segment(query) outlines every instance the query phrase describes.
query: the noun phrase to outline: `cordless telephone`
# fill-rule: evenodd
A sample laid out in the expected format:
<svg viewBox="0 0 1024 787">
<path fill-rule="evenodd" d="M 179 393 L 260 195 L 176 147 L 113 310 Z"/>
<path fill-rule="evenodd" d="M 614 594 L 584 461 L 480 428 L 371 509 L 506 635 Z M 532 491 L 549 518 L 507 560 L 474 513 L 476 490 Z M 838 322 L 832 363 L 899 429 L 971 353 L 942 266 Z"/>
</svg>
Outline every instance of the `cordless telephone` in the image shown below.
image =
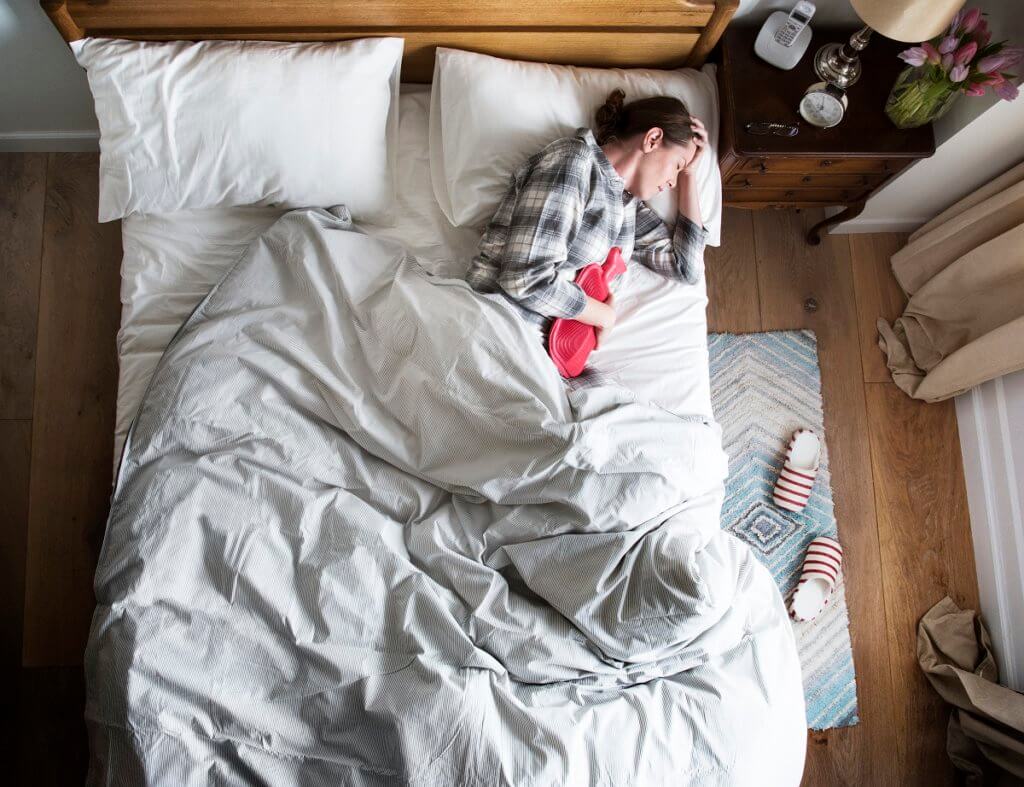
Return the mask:
<svg viewBox="0 0 1024 787">
<path fill-rule="evenodd" d="M 797 64 L 809 45 L 811 38 L 811 30 L 809 23 L 816 10 L 814 4 L 805 0 L 799 0 L 790 12 L 778 11 L 770 14 L 758 34 L 754 48 L 757 55 L 770 64 L 784 70 L 791 69 Z"/>
<path fill-rule="evenodd" d="M 816 9 L 812 3 L 805 0 L 799 0 L 789 14 L 785 23 L 777 29 L 774 35 L 774 40 L 782 46 L 789 47 L 795 42 L 798 35 L 808 24 Z"/>
</svg>

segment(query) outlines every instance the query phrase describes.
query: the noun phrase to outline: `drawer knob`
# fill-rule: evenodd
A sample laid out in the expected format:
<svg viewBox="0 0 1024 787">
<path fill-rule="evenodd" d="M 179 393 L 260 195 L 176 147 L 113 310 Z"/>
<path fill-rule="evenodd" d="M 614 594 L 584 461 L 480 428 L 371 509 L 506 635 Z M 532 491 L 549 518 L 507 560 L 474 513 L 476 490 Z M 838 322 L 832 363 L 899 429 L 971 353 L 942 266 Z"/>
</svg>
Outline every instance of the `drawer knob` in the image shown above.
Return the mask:
<svg viewBox="0 0 1024 787">
<path fill-rule="evenodd" d="M 749 188 L 753 185 L 749 178 L 745 178 L 742 183 L 743 187 L 748 188 Z"/>
<path fill-rule="evenodd" d="M 803 176 L 801 180 L 804 183 L 808 183 L 812 180 L 811 176 L 807 175 L 808 176 Z"/>
<path fill-rule="evenodd" d="M 767 169 L 764 160 L 760 161 L 758 166 L 760 174 L 761 173 L 762 174 L 766 173 Z"/>
<path fill-rule="evenodd" d="M 834 163 L 830 160 L 823 160 L 819 163 L 821 167 L 829 167 Z"/>
<path fill-rule="evenodd" d="M 791 190 L 789 190 L 784 192 L 784 196 L 788 198 L 794 197 L 795 193 L 795 192 Z"/>
</svg>

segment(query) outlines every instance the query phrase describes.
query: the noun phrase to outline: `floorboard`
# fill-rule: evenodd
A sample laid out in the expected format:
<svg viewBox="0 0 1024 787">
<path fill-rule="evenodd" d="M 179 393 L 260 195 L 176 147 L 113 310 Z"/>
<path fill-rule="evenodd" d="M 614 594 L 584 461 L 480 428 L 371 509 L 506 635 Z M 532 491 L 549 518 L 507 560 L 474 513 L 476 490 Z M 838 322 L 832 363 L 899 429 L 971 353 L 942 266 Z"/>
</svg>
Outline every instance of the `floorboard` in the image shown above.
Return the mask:
<svg viewBox="0 0 1024 787">
<path fill-rule="evenodd" d="M 120 224 L 96 222 L 98 193 L 96 154 L 51 154 L 48 169 L 42 253 L 33 425 L 27 550 L 23 660 L 27 666 L 80 665 L 94 603 L 92 584 L 96 556 L 108 508 L 111 485 L 112 445 L 117 378 L 116 335 L 119 325 Z"/>
<path fill-rule="evenodd" d="M 0 289 L 0 419 L 32 419 L 40 265 L 40 248 L 43 230 L 43 211 L 46 171 L 46 154 L 0 154 L 0 275 L 2 282 Z"/>
<path fill-rule="evenodd" d="M 864 380 L 873 383 L 890 382 L 891 377 L 885 362 L 885 357 L 878 345 L 878 333 L 876 322 L 880 316 L 890 322 L 902 313 L 906 303 L 906 298 L 893 275 L 890 263 L 891 256 L 906 244 L 907 235 L 895 233 L 880 234 L 855 234 L 849 236 L 855 291 L 858 309 L 858 324 Z"/>
<path fill-rule="evenodd" d="M 85 701 L 84 678 L 81 668 L 21 669 L 13 705 L 17 705 L 18 725 L 12 740 L 17 745 L 10 763 L 15 773 L 14 784 L 36 787 L 66 787 L 85 784 L 88 761 L 88 746 L 83 711 Z"/>
<path fill-rule="evenodd" d="M 893 688 L 894 730 L 901 766 L 910 774 L 930 773 L 929 785 L 956 784 L 951 768 L 937 769 L 935 763 L 946 763 L 944 722 L 949 711 L 926 681 L 916 659 L 916 627 L 921 616 L 948 593 L 959 606 L 977 609 L 978 595 L 955 410 L 951 401 L 928 405 L 909 398 L 892 383 L 866 385 L 876 501 Z"/>
<path fill-rule="evenodd" d="M 0 420 L 0 529 L 0 670 L 20 666 L 23 620 L 27 518 L 29 494 L 29 470 L 31 439 L 31 420 Z"/>
<path fill-rule="evenodd" d="M 721 247 L 707 247 L 705 254 L 705 265 L 708 296 L 708 330 L 714 332 L 748 333 L 762 330 L 757 276 L 754 261 L 754 241 L 752 212 L 731 208 L 723 210 Z"/>
<path fill-rule="evenodd" d="M 891 730 L 893 721 L 889 665 L 880 570 L 868 436 L 869 424 L 863 389 L 857 317 L 847 236 L 825 236 L 818 247 L 808 246 L 803 239 L 807 228 L 821 217 L 817 212 L 771 211 L 753 212 L 756 257 L 763 329 L 768 330 L 811 328 L 818 337 L 826 429 L 836 514 L 843 548 L 851 636 L 857 675 L 860 724 L 853 727 L 810 734 L 805 785 L 881 785 L 889 783 L 896 752 Z M 807 311 L 807 299 L 815 300 L 816 311 Z"/>
</svg>

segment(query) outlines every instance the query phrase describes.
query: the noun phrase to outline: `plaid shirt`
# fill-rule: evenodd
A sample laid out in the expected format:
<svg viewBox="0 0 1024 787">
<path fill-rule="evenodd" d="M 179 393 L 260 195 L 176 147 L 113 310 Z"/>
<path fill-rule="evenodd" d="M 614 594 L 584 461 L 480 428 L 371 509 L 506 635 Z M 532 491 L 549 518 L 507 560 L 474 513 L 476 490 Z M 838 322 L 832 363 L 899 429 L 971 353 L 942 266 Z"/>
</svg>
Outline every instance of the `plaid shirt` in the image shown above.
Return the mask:
<svg viewBox="0 0 1024 787">
<path fill-rule="evenodd" d="M 578 269 L 589 263 L 603 261 L 611 247 L 619 246 L 625 260 L 632 258 L 668 278 L 694 283 L 701 273 L 707 230 L 680 214 L 673 234 L 653 210 L 624 190 L 624 183 L 588 129 L 579 129 L 575 136 L 556 140 L 530 159 L 512 175 L 510 186 L 486 231 L 466 278 L 472 288 L 482 292 L 501 292 L 527 310 L 546 317 L 575 317 L 586 307 L 586 295 L 573 280 Z"/>
</svg>

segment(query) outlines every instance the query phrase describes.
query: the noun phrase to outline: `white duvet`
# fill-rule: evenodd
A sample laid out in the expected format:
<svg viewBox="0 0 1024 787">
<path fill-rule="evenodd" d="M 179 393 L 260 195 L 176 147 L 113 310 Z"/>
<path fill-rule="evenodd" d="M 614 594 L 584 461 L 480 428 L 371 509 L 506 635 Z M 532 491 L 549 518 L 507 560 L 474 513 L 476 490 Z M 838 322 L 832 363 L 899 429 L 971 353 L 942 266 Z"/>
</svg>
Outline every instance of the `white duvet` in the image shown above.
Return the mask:
<svg viewBox="0 0 1024 787">
<path fill-rule="evenodd" d="M 706 414 L 678 414 L 611 381 L 567 391 L 534 333 L 500 297 L 474 294 L 462 280 L 431 273 L 399 244 L 354 232 L 343 211 L 308 210 L 286 214 L 252 245 L 187 321 L 161 360 L 127 442 L 96 577 L 97 605 L 87 655 L 87 720 L 92 740 L 92 783 L 204 784 L 645 785 L 790 785 L 800 780 L 806 731 L 794 635 L 770 575 L 743 544 L 718 526 L 726 464 L 717 425 Z"/>
</svg>

